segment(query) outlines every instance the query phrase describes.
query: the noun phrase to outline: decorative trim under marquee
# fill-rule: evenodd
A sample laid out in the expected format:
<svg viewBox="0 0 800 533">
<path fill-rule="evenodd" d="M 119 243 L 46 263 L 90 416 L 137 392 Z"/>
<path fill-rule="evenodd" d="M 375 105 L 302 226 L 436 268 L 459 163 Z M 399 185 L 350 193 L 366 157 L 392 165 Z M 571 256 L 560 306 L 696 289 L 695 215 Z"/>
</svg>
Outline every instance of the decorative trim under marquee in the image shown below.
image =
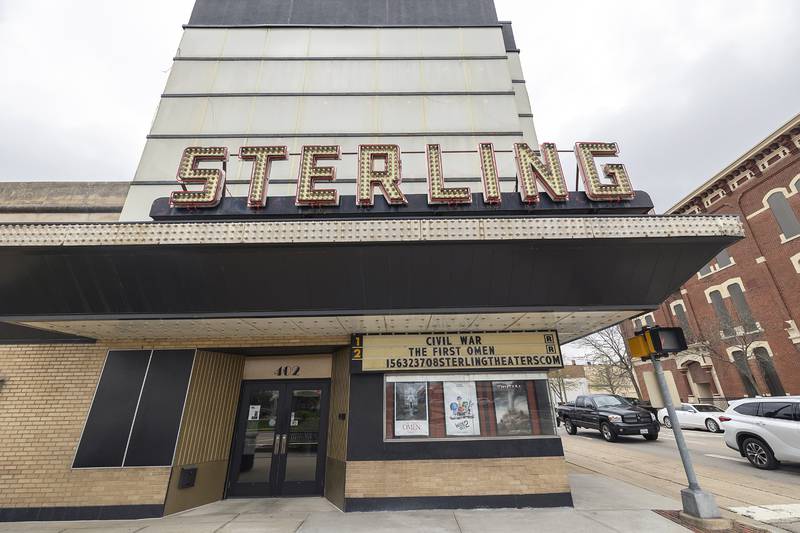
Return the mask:
<svg viewBox="0 0 800 533">
<path fill-rule="evenodd" d="M 431 241 L 480 241 L 669 238 L 682 237 L 744 237 L 743 225 L 738 217 L 733 215 L 708 216 L 609 216 L 517 218 L 461 218 L 381 220 L 329 220 L 163 223 L 31 224 L 0 224 L 0 247 L 105 246 L 226 244 L 348 243 L 373 243 Z"/>
</svg>

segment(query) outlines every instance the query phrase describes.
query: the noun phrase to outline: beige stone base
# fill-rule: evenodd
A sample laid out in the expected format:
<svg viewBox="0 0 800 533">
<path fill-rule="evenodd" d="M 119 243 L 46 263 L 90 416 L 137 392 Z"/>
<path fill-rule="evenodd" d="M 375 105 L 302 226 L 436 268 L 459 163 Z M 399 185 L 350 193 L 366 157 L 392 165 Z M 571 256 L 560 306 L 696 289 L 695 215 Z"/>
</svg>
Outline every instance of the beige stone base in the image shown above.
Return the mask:
<svg viewBox="0 0 800 533">
<path fill-rule="evenodd" d="M 530 457 L 520 458 L 466 459 L 397 461 L 348 461 L 346 468 L 345 498 L 419 497 L 546 494 L 570 492 L 565 461 L 563 457 Z"/>
</svg>

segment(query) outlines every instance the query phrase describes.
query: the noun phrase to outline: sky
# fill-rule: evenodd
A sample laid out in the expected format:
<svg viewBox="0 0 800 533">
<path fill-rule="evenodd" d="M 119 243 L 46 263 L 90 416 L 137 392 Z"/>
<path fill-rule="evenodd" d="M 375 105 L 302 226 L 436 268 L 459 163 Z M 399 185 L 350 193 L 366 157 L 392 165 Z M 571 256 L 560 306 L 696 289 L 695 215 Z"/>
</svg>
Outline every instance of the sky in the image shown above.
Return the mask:
<svg viewBox="0 0 800 533">
<path fill-rule="evenodd" d="M 561 149 L 570 149 L 576 141 L 617 141 L 635 188 L 648 191 L 662 213 L 800 111 L 800 40 L 797 33 L 800 10 L 799 0 L 496 0 L 499 18 L 513 22 L 540 142 L 556 142 Z M 132 180 L 161 93 L 194 0 L 0 0 L 0 181 L 55 180 Z M 577 356 L 583 350 L 571 346 L 564 353 Z"/>
<path fill-rule="evenodd" d="M 570 149 L 576 140 L 616 141 L 635 187 L 649 192 L 661 213 L 800 111 L 800 39 L 796 35 L 800 9 L 799 0 L 557 0 L 495 0 L 500 19 L 512 21 L 531 98 L 539 141 L 557 142 L 561 149 Z M 132 178 L 175 52 L 194 0 L 0 0 L 0 181 L 51 180 L 128 180 Z"/>
</svg>

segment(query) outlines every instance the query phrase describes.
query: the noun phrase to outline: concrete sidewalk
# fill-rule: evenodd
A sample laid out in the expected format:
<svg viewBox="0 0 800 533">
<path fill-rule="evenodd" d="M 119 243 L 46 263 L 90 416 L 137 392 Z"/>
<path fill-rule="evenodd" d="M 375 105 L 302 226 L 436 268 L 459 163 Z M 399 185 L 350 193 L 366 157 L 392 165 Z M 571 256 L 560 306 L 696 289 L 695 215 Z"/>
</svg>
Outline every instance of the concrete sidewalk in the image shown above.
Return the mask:
<svg viewBox="0 0 800 533">
<path fill-rule="evenodd" d="M 230 499 L 160 519 L 122 521 L 1 523 L 0 531 L 27 531 L 58 532 L 62 531 L 145 532 L 262 532 L 287 533 L 338 532 L 369 533 L 402 531 L 448 533 L 471 533 L 551 531 L 588 532 L 684 532 L 689 531 L 651 511 L 680 509 L 678 502 L 607 477 L 590 474 L 570 474 L 575 508 L 529 509 L 456 510 L 359 513 L 342 513 L 322 498 Z"/>
</svg>

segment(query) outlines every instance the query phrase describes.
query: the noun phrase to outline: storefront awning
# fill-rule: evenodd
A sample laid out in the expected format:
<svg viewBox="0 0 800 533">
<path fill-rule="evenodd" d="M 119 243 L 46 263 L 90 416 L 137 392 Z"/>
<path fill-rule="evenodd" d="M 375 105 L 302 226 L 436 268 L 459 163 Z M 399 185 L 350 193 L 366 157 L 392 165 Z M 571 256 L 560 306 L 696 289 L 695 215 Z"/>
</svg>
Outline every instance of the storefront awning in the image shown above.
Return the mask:
<svg viewBox="0 0 800 533">
<path fill-rule="evenodd" d="M 370 329 L 396 331 L 388 322 L 413 324 L 400 330 L 414 328 L 451 330 L 509 330 L 559 327 L 563 342 L 654 308 L 721 250 L 744 235 L 741 223 L 733 216 L 662 217 L 656 216 L 548 218 L 355 220 L 270 222 L 13 225 L 0 226 L 0 320 L 95 338 L 145 335 L 148 323 L 168 339 L 189 319 L 216 330 L 240 327 L 242 335 L 265 328 L 296 335 L 296 329 L 313 336 L 315 319 L 328 334 L 371 333 Z"/>
</svg>

